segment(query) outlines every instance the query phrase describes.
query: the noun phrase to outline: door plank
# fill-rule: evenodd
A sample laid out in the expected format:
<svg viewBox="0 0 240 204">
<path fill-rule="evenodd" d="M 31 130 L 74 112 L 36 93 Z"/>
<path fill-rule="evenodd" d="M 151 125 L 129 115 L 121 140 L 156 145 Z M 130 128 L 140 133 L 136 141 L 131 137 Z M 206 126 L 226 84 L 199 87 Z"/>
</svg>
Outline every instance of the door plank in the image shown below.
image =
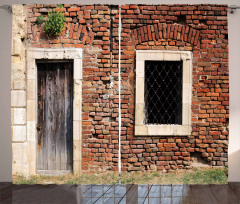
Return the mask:
<svg viewBox="0 0 240 204">
<path fill-rule="evenodd" d="M 64 108 L 65 119 L 64 124 L 64 130 L 66 137 L 62 138 L 63 148 L 63 150 L 62 155 L 63 159 L 61 163 L 62 168 L 64 168 L 68 169 L 67 166 L 67 137 L 66 139 L 68 133 L 68 129 L 66 128 L 68 128 L 67 123 L 68 120 L 67 111 L 69 105 L 69 101 L 67 96 L 68 96 L 69 92 L 68 94 L 68 79 L 69 81 L 68 74 L 68 70 L 66 69 L 64 69 L 64 76 L 63 80 L 64 84 L 64 97 L 65 101 Z"/>
<path fill-rule="evenodd" d="M 69 134 L 70 134 L 68 138 L 69 142 L 69 150 L 70 148 L 69 155 L 68 167 L 69 169 L 72 165 L 73 167 L 73 137 L 72 139 L 73 135 L 73 89 L 74 91 L 73 82 L 73 66 L 72 66 L 67 69 L 70 69 L 71 67 L 71 71 L 69 76 L 70 82 L 69 88 L 70 98 L 70 102 L 71 106 L 70 104 L 69 121 L 68 119 L 69 123 L 69 127 L 71 127 L 70 130 Z"/>
<path fill-rule="evenodd" d="M 37 168 L 41 170 L 44 169 L 43 158 L 43 153 L 42 149 L 44 145 L 43 144 L 43 128 L 42 130 L 43 122 L 43 105 L 44 107 L 43 99 L 43 95 L 42 91 L 43 87 L 43 81 L 44 79 L 43 74 L 44 74 L 42 70 L 40 68 L 38 71 L 38 84 L 37 82 L 38 90 L 38 109 L 37 116 L 38 114 L 37 129 Z"/>
<path fill-rule="evenodd" d="M 43 70 L 47 68 L 44 66 L 40 65 L 38 71 L 38 110 L 37 115 L 38 113 L 37 130 L 37 168 L 40 170 L 46 169 L 47 167 L 47 161 L 43 159 L 46 158 L 47 158 L 47 149 L 44 151 L 43 151 L 46 146 L 47 142 L 46 138 L 47 138 L 45 130 L 45 120 L 46 122 L 45 115 L 46 117 L 45 109 L 46 111 L 45 104 L 46 104 L 45 101 L 46 95 L 45 97 L 46 77 L 46 71 Z"/>
<path fill-rule="evenodd" d="M 65 68 L 65 101 L 66 103 L 65 108 L 66 120 L 66 131 L 67 129 L 66 138 L 65 136 L 67 147 L 66 145 L 67 153 L 67 158 L 66 169 L 71 169 L 73 164 L 73 67 L 68 64 L 67 64 Z"/>
<path fill-rule="evenodd" d="M 59 77 L 60 78 L 59 85 L 60 96 L 58 97 L 59 103 L 59 112 L 60 112 L 59 116 L 60 116 L 59 120 L 61 120 L 60 126 L 59 127 L 60 131 L 59 138 L 59 143 L 61 151 L 57 153 L 60 155 L 60 169 L 68 169 L 65 167 L 67 166 L 62 164 L 66 163 L 66 152 L 67 154 L 66 145 L 66 136 L 67 136 L 65 132 L 65 122 L 67 118 L 66 119 L 65 108 L 65 102 L 66 104 L 65 97 L 64 89 L 65 85 L 64 83 L 65 73 L 64 66 L 63 64 L 60 68 Z"/>
<path fill-rule="evenodd" d="M 48 148 L 49 152 L 48 157 L 48 169 L 53 170 L 57 169 L 56 168 L 56 124 L 57 120 L 56 119 L 56 97 L 57 89 L 56 82 L 56 78 L 54 70 L 50 69 L 49 69 L 47 73 L 47 86 L 48 94 L 46 98 L 46 102 L 48 105 L 48 112 L 47 117 L 48 117 L 46 122 L 47 126 L 46 131 L 47 129 L 48 141 Z M 50 66 L 49 64 L 46 66 Z"/>
<path fill-rule="evenodd" d="M 48 163 L 47 159 L 44 159 L 48 157 L 48 149 L 46 148 L 48 143 L 47 137 L 46 126 L 46 119 L 47 111 L 46 113 L 47 108 L 46 107 L 46 86 L 47 72 L 45 71 L 43 76 L 42 93 L 42 94 L 43 112 L 42 110 L 43 118 L 42 129 L 43 150 L 42 148 L 43 154 L 43 169 L 48 169 Z M 42 67 L 45 68 L 47 67 Z"/>
<path fill-rule="evenodd" d="M 62 115 L 62 110 L 61 112 L 62 106 L 61 108 L 62 103 L 61 96 L 62 95 L 61 92 L 62 92 L 60 84 L 61 82 L 60 72 L 61 69 L 60 64 L 56 64 L 55 66 L 56 70 L 56 88 L 57 86 L 56 95 L 55 111 L 56 123 L 56 153 L 55 151 L 56 157 L 56 169 L 61 169 L 61 154 L 62 150 L 61 145 L 61 136 L 65 137 L 63 136 L 65 135 L 61 135 L 62 133 L 62 117 L 63 119 L 64 115 Z"/>
</svg>

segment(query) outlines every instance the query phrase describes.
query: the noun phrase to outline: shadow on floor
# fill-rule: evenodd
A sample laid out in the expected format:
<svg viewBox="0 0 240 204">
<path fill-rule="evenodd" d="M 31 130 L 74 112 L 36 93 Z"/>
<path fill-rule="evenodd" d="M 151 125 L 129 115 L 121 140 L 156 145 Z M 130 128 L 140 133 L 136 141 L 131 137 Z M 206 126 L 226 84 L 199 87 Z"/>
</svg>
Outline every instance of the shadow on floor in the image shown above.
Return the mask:
<svg viewBox="0 0 240 204">
<path fill-rule="evenodd" d="M 132 184 L 122 185 L 118 184 L 114 185 L 66 185 L 68 184 L 60 185 L 15 185 L 11 183 L 0 183 L 0 203 L 11 203 L 16 204 L 20 203 L 29 204 L 27 203 L 36 204 L 77 204 L 83 203 L 89 204 L 96 203 L 100 204 L 104 203 L 109 204 L 121 203 L 122 204 L 126 203 L 128 204 L 132 203 L 157 204 L 161 203 L 165 204 L 189 203 L 217 203 L 215 204 L 224 203 L 232 203 L 230 204 L 240 203 L 240 183 L 232 183 L 221 185 L 209 184 L 211 185 L 150 185 L 146 184 L 138 185 L 130 185 Z"/>
</svg>

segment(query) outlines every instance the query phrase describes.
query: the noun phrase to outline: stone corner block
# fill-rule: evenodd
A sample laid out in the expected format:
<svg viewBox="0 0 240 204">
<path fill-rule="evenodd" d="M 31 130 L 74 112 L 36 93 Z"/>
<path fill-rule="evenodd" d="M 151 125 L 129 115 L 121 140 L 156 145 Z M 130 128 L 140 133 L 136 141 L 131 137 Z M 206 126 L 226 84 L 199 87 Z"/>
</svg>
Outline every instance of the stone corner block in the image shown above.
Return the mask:
<svg viewBox="0 0 240 204">
<path fill-rule="evenodd" d="M 15 91 L 16 90 L 12 91 L 11 92 L 11 106 L 14 107 L 22 107 L 26 106 L 26 91 L 19 90 Z"/>
<path fill-rule="evenodd" d="M 12 138 L 13 142 L 24 142 L 26 139 L 26 126 L 13 126 L 12 129 Z"/>
</svg>

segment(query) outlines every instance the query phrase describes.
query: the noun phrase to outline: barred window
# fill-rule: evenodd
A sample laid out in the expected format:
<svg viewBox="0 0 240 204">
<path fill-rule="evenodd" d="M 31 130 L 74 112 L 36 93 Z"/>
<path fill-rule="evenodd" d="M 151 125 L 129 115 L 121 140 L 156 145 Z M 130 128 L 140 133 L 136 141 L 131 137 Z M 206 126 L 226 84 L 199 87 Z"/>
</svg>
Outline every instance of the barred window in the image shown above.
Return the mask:
<svg viewBox="0 0 240 204">
<path fill-rule="evenodd" d="M 144 50 L 136 50 L 136 87 L 135 110 L 135 135 L 151 136 L 156 135 L 177 135 L 186 136 L 191 134 L 191 114 L 192 92 L 192 54 L 190 51 Z"/>
<path fill-rule="evenodd" d="M 150 61 L 146 60 L 145 63 L 145 124 L 182 124 L 182 61 Z"/>
</svg>

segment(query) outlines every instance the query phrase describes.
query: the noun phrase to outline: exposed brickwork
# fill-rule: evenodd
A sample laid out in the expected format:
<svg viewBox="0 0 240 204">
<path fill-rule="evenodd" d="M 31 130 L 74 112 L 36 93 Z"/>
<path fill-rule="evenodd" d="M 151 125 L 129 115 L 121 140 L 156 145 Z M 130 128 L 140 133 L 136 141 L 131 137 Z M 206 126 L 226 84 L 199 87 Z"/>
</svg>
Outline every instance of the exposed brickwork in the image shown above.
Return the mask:
<svg viewBox="0 0 240 204">
<path fill-rule="evenodd" d="M 222 166 L 227 165 L 228 135 L 229 91 L 228 72 L 227 5 L 150 5 L 122 5 L 122 40 L 121 45 L 122 51 L 121 55 L 122 71 L 122 138 L 122 170 L 165 170 L 190 167 L 191 159 L 191 153 L 199 152 L 204 159 L 214 166 Z M 49 10 L 56 9 L 56 5 L 28 5 L 28 38 L 32 47 L 70 47 L 83 48 L 84 52 L 83 67 L 83 109 L 82 118 L 83 158 L 82 167 L 84 171 L 107 170 L 117 170 L 118 152 L 118 77 L 118 7 L 106 5 L 65 5 L 61 10 L 65 12 L 67 19 L 61 36 L 55 38 L 47 39 L 42 31 L 43 28 L 36 25 L 36 18 L 41 14 L 46 15 Z M 187 50 L 193 52 L 192 124 L 192 135 L 187 137 L 165 137 L 161 136 L 149 137 L 134 137 L 134 119 L 135 51 L 138 49 L 177 50 Z"/>
<path fill-rule="evenodd" d="M 181 43 L 176 44 L 174 41 L 179 40 L 177 41 L 183 42 L 181 41 L 187 42 L 193 45 L 197 46 L 199 42 L 200 35 L 200 31 L 199 31 L 194 28 L 189 28 L 189 26 L 185 26 L 180 24 L 176 24 L 156 23 L 153 25 L 149 25 L 140 27 L 132 30 L 133 34 L 135 38 L 135 43 L 136 45 L 141 44 L 144 42 L 162 40 L 168 40 L 168 39 L 172 41 L 169 45 L 175 45 L 179 46 L 180 44 Z M 149 49 L 147 46 L 145 49 Z M 144 49 L 144 46 L 143 48 L 140 49 Z"/>
</svg>

